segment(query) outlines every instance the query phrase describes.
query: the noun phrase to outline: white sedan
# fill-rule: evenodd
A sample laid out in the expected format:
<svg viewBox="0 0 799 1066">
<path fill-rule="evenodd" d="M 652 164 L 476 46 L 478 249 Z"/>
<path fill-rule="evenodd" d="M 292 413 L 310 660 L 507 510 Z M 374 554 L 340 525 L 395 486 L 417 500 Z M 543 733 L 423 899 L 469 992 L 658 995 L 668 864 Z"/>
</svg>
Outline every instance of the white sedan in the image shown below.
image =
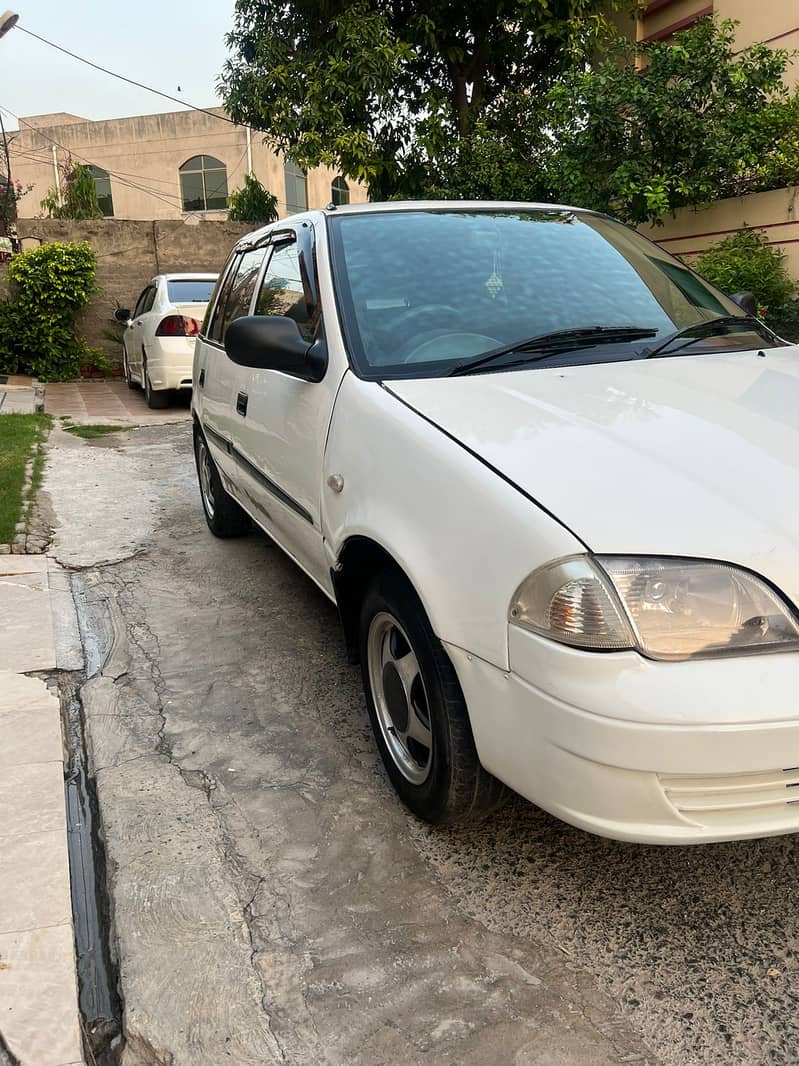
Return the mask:
<svg viewBox="0 0 799 1066">
<path fill-rule="evenodd" d="M 192 405 L 201 501 L 212 533 L 224 537 L 245 532 L 252 517 L 339 607 L 351 658 L 360 662 L 371 725 L 391 781 L 411 811 L 436 823 L 490 811 L 508 786 L 569 823 L 622 840 L 684 844 L 799 831 L 799 353 L 746 312 L 750 294 L 729 298 L 642 236 L 603 215 L 548 204 L 410 203 L 357 205 L 293 216 L 250 235 L 234 249 L 196 346 Z"/>
<path fill-rule="evenodd" d="M 178 390 L 191 390 L 193 349 L 210 297 L 217 279 L 217 274 L 170 274 L 155 276 L 140 294 L 134 310 L 119 308 L 114 316 L 126 325 L 123 341 L 123 363 L 124 375 L 129 388 L 143 387 L 149 408 L 165 408 Z"/>
</svg>

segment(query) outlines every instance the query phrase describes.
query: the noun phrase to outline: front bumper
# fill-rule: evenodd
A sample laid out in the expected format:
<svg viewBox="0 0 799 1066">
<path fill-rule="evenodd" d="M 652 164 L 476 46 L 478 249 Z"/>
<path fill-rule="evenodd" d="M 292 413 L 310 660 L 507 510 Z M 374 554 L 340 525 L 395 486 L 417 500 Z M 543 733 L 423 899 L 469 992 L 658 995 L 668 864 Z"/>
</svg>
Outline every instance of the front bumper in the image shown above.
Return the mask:
<svg viewBox="0 0 799 1066">
<path fill-rule="evenodd" d="M 642 843 L 689 844 L 799 832 L 799 654 L 782 654 L 676 663 L 653 663 L 634 653 L 592 654 L 558 645 L 515 627 L 509 629 L 511 671 L 506 672 L 455 647 L 447 646 L 465 694 L 479 755 L 486 768 L 520 794 L 565 821 L 603 836 Z"/>
</svg>

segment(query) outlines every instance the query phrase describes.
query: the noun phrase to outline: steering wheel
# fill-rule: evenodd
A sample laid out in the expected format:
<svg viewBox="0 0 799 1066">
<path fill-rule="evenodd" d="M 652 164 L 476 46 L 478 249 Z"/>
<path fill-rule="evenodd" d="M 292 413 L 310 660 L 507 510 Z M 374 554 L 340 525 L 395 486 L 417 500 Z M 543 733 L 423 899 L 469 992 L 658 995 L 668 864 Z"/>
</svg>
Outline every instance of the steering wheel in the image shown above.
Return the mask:
<svg viewBox="0 0 799 1066">
<path fill-rule="evenodd" d="M 398 356 L 398 362 L 407 362 L 418 346 L 413 347 L 413 342 L 421 331 L 429 333 L 431 329 L 450 331 L 450 327 L 458 324 L 462 316 L 461 312 L 449 305 L 441 304 L 427 304 L 408 309 L 396 324 L 395 329 L 397 333 L 404 333 L 407 339 L 400 349 Z M 425 319 L 429 320 L 425 326 Z"/>
<path fill-rule="evenodd" d="M 478 356 L 500 347 L 501 341 L 487 335 L 462 331 L 442 330 L 432 337 L 428 338 L 405 355 L 403 363 L 428 362 L 450 358 L 456 353 L 459 359 L 467 359 Z"/>
</svg>

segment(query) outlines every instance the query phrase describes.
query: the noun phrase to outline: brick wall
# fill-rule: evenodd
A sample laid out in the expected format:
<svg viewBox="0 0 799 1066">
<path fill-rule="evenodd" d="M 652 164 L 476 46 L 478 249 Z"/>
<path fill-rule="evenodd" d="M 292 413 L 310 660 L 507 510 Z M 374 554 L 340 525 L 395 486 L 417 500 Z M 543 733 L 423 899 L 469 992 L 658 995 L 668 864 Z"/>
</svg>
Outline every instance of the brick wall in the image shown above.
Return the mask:
<svg viewBox="0 0 799 1066">
<path fill-rule="evenodd" d="M 82 316 L 80 326 L 81 332 L 91 346 L 101 348 L 115 361 L 119 360 L 122 348 L 106 334 L 115 332 L 114 310 L 119 306 L 133 308 L 140 292 L 152 277 L 160 273 L 188 271 L 213 272 L 221 270 L 232 247 L 241 236 L 254 228 L 252 224 L 204 220 L 188 225 L 180 220 L 140 221 L 112 219 L 85 221 L 65 221 L 49 219 L 19 219 L 18 227 L 23 249 L 27 250 L 41 243 L 89 241 L 98 257 L 97 278 L 100 290 Z"/>
</svg>

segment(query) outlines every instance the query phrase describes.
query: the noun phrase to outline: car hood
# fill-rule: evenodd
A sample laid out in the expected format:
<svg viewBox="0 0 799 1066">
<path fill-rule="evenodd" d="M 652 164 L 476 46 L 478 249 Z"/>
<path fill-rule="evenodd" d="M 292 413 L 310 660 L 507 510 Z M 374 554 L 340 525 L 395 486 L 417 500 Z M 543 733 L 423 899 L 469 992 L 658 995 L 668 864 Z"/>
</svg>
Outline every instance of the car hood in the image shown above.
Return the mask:
<svg viewBox="0 0 799 1066">
<path fill-rule="evenodd" d="M 722 559 L 744 565 L 768 577 L 799 603 L 799 346 L 757 352 L 668 358 L 390 382 L 387 389 L 470 450 L 552 513 L 594 552 L 671 555 Z"/>
</svg>

